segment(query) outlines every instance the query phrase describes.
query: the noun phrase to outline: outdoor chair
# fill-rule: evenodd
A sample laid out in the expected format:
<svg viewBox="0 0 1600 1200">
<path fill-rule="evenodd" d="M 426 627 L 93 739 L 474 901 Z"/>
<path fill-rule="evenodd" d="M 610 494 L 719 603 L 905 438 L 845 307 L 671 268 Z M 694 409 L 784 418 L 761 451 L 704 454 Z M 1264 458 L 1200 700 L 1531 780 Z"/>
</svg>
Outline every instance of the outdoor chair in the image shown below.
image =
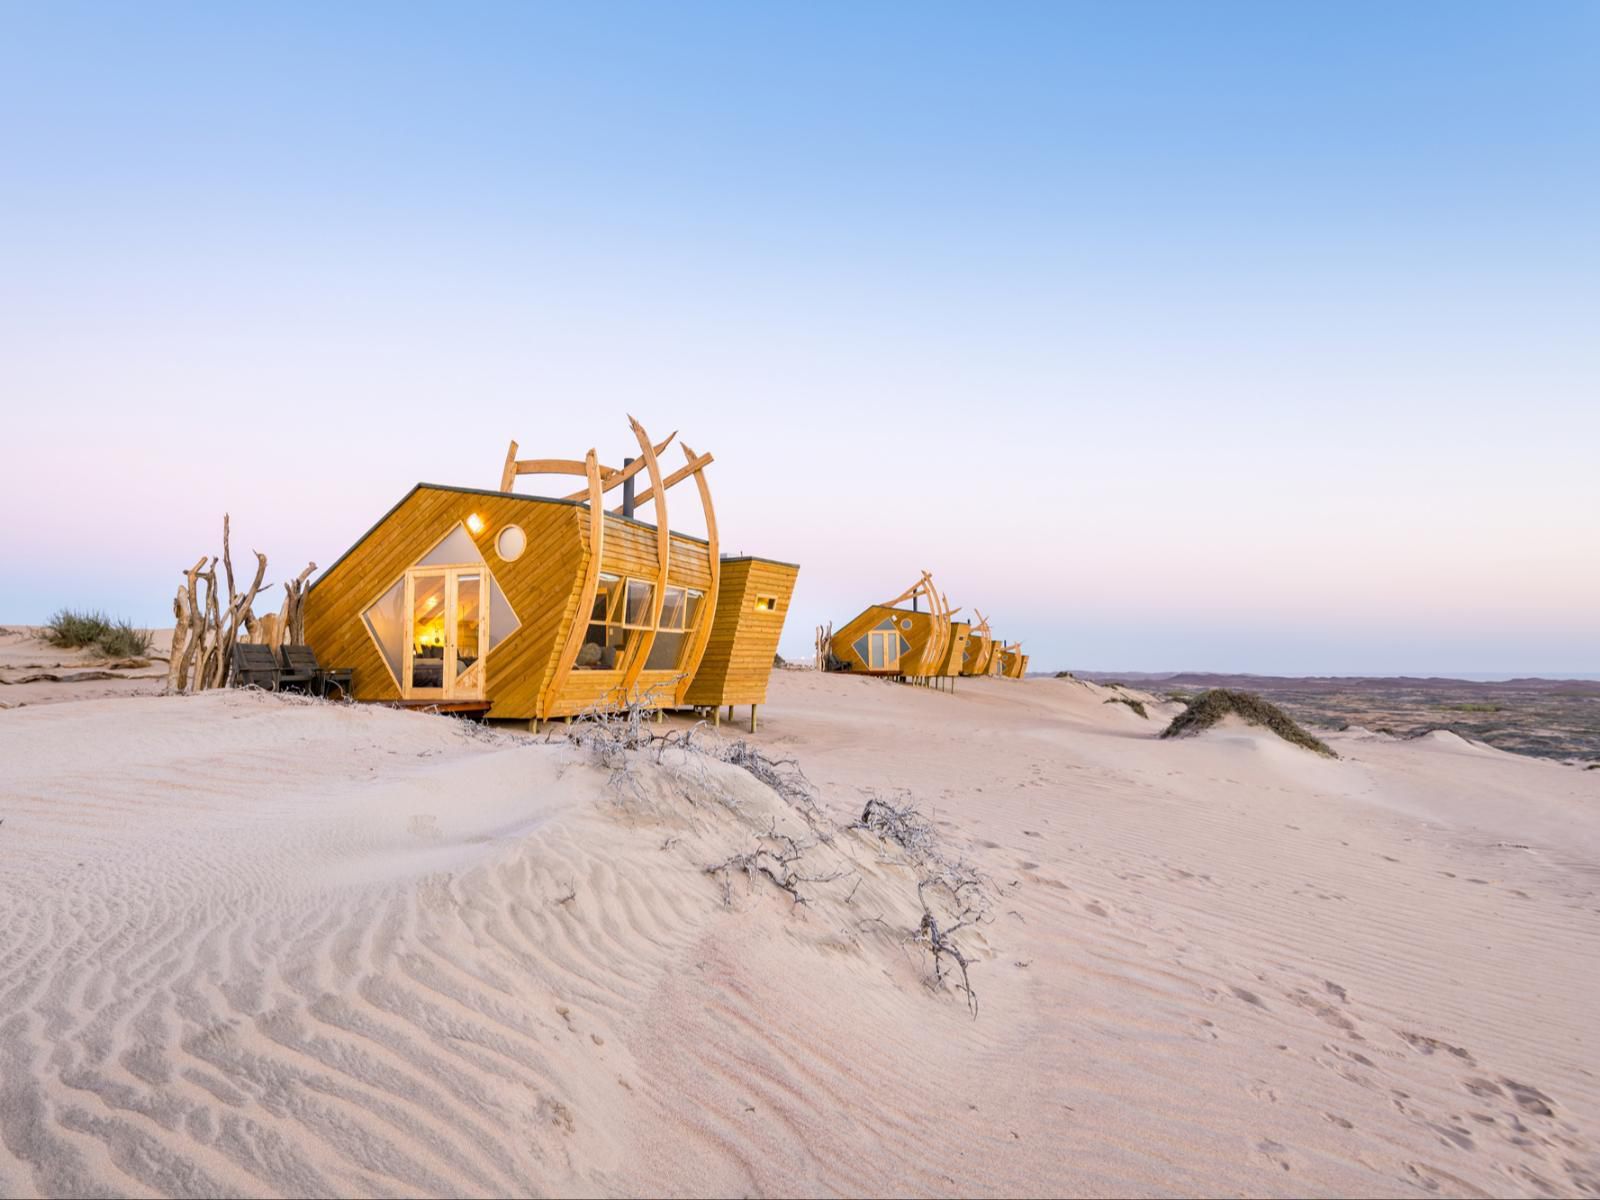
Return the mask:
<svg viewBox="0 0 1600 1200">
<path fill-rule="evenodd" d="M 239 687 L 253 686 L 273 691 L 278 690 L 281 670 L 271 648 L 265 645 L 245 643 L 234 643 L 232 651 L 231 685 Z"/>
<path fill-rule="evenodd" d="M 320 666 L 313 650 L 307 645 L 286 645 L 281 647 L 283 669 L 280 686 L 291 686 L 325 698 L 329 695 L 330 689 L 337 689 L 341 696 L 348 699 L 352 693 L 353 668 L 324 668 Z"/>
</svg>

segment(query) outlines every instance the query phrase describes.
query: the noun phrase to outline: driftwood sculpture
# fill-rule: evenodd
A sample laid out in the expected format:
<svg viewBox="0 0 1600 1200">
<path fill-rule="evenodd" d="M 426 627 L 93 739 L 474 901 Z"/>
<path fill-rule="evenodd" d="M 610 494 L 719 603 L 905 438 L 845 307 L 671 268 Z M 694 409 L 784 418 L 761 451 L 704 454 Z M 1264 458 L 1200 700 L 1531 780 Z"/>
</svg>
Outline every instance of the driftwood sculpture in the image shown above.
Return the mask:
<svg viewBox="0 0 1600 1200">
<path fill-rule="evenodd" d="M 256 550 L 257 566 L 248 590 L 237 591 L 231 556 L 229 515 L 224 515 L 222 557 L 202 555 L 187 571 L 174 599 L 175 628 L 169 663 L 168 692 L 187 693 L 227 686 L 234 644 L 243 641 L 275 646 L 304 641 L 303 607 L 307 581 L 316 564 L 310 564 L 294 581 L 284 584 L 285 598 L 280 613 L 257 619 L 252 608 L 262 590 L 268 558 Z M 222 601 L 216 569 L 220 560 L 227 589 L 226 605 Z"/>
</svg>

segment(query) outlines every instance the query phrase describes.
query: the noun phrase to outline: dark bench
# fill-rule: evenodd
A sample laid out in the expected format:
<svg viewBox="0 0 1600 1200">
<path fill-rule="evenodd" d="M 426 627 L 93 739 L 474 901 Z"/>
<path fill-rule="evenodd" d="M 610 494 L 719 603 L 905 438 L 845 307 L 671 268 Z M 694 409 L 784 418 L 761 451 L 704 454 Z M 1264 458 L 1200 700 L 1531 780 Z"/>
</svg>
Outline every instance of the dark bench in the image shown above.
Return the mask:
<svg viewBox="0 0 1600 1200">
<path fill-rule="evenodd" d="M 351 699 L 353 668 L 324 668 L 320 666 L 312 649 L 307 645 L 286 645 L 279 648 L 282 657 L 279 687 L 298 690 L 326 698 L 335 688 L 344 699 Z"/>
<path fill-rule="evenodd" d="M 278 690 L 281 670 L 271 647 L 259 644 L 235 643 L 232 648 L 231 685 L 239 687 L 256 687 L 273 691 Z"/>
</svg>

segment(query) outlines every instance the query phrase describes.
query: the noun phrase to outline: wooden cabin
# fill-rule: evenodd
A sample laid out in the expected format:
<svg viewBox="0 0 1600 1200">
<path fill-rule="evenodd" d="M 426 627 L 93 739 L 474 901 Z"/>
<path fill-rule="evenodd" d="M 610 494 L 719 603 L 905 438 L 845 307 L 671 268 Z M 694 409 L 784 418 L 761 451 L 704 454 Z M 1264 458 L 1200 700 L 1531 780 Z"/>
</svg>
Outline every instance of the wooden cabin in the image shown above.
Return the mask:
<svg viewBox="0 0 1600 1200">
<path fill-rule="evenodd" d="M 942 678 L 954 678 L 961 674 L 966 648 L 972 627 L 970 622 L 950 621 L 948 642 L 943 657 L 934 674 Z"/>
<path fill-rule="evenodd" d="M 917 679 L 940 674 L 950 638 L 950 613 L 944 597 L 933 586 L 930 573 L 924 572 L 916 584 L 891 601 L 871 606 L 832 634 L 831 651 L 836 669 L 856 673 Z"/>
<path fill-rule="evenodd" d="M 990 633 L 989 621 L 980 613 L 976 613 L 979 619 L 977 624 L 970 629 L 962 651 L 960 670 L 961 676 L 981 676 L 990 673 L 995 645 Z"/>
<path fill-rule="evenodd" d="M 1025 673 L 1028 656 L 1021 653 L 1021 642 L 1010 646 L 1001 647 L 999 652 L 997 673 L 1006 678 L 1021 679 Z"/>
<path fill-rule="evenodd" d="M 799 569 L 797 565 L 756 557 L 723 558 L 714 617 L 705 651 L 684 698 L 691 706 L 712 710 L 719 725 L 722 708 L 747 704 L 751 706 L 750 723 L 753 732 L 756 726 L 756 708 L 766 701 L 767 688 Z"/>
<path fill-rule="evenodd" d="M 512 441 L 498 492 L 419 483 L 310 587 L 305 603 L 306 638 L 320 661 L 354 668 L 352 697 L 536 721 L 640 703 L 656 708 L 682 708 L 710 639 L 722 586 L 716 524 L 704 468 L 714 460 L 683 445 L 685 466 L 664 477 L 658 457 L 676 435 L 654 446 L 641 426 L 630 418 L 641 456 L 617 469 L 601 466 L 594 449 L 582 460 L 518 460 Z M 667 524 L 667 492 L 689 477 L 696 482 L 707 531 L 705 539 L 673 531 Z M 512 492 L 517 477 L 530 474 L 581 475 L 587 486 L 565 497 L 524 496 Z M 606 511 L 604 497 L 622 487 L 622 508 Z M 644 472 L 650 485 L 635 501 L 632 495 L 635 477 Z M 650 503 L 655 523 L 638 520 L 633 509 Z M 741 637 L 767 636 L 765 626 Z M 744 645 L 735 637 L 731 657 Z"/>
</svg>

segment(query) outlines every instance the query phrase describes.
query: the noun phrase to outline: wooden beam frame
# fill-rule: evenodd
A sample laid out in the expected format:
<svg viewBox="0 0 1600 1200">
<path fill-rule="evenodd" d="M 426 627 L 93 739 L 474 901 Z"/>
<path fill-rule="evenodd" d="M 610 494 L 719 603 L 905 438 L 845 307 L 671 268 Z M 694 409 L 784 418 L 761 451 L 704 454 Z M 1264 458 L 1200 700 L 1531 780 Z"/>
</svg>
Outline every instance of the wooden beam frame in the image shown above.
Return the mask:
<svg viewBox="0 0 1600 1200">
<path fill-rule="evenodd" d="M 632 477 L 645 468 L 646 460 L 642 457 L 619 469 L 602 468 L 602 478 L 601 487 L 602 493 L 610 491 Z M 661 442 L 649 448 L 658 457 L 677 436 L 676 431 Z M 587 495 L 587 491 L 580 491 L 564 498 L 572 500 L 581 500 Z"/>
<path fill-rule="evenodd" d="M 687 464 L 665 478 L 662 484 L 662 490 L 670 489 L 715 460 L 711 454 L 696 456 L 690 454 Z M 643 505 L 653 500 L 657 491 L 653 486 L 636 495 L 635 506 Z M 619 508 L 612 512 L 620 512 Z"/>
<path fill-rule="evenodd" d="M 604 514 L 602 506 L 601 474 L 595 449 L 590 449 L 584 464 L 589 483 L 588 496 L 590 532 L 588 561 L 580 590 L 577 609 L 556 665 L 539 704 L 539 716 L 547 716 L 561 688 L 572 670 L 583 643 L 597 588 L 603 550 Z"/>
<path fill-rule="evenodd" d="M 689 464 L 678 473 L 692 466 L 702 505 L 707 532 L 710 572 L 710 583 L 702 605 L 697 629 L 688 655 L 680 665 L 680 675 L 674 699 L 675 706 L 682 706 L 707 647 L 715 615 L 719 593 L 720 575 L 719 535 L 708 482 L 704 474 L 704 466 L 713 461 L 710 454 L 697 456 L 687 444 L 679 442 Z"/>
<path fill-rule="evenodd" d="M 661 472 L 654 447 L 642 425 L 630 414 L 629 421 L 641 448 L 643 463 L 648 471 L 655 496 L 655 520 L 658 563 L 658 570 L 653 594 L 649 625 L 632 654 L 621 685 L 621 703 L 626 704 L 631 700 L 634 687 L 652 649 L 657 634 L 670 565 L 670 531 Z"/>
</svg>

